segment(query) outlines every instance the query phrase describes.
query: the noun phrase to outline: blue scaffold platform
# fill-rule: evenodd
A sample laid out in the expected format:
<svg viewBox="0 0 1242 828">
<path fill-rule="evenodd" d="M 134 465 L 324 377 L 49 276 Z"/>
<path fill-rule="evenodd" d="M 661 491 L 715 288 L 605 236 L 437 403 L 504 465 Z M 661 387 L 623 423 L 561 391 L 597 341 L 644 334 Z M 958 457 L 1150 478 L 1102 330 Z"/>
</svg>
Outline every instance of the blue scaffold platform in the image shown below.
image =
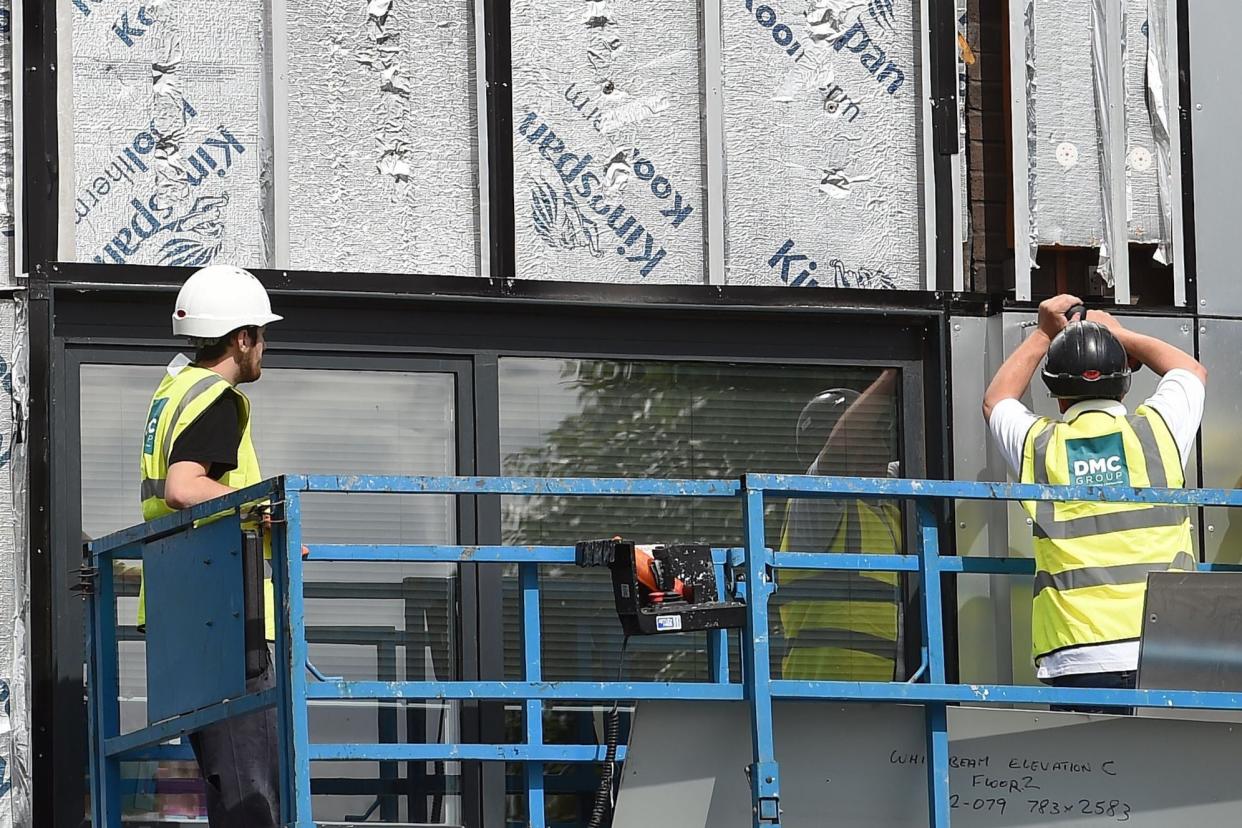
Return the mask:
<svg viewBox="0 0 1242 828">
<path fill-rule="evenodd" d="M 1087 689 L 947 683 L 942 578 L 964 574 L 1033 575 L 1031 559 L 948 556 L 948 506 L 955 500 L 1089 501 L 1231 507 L 1242 506 L 1242 491 L 1103 488 L 749 474 L 738 480 L 696 480 L 286 476 L 94 541 L 88 547 L 92 577 L 87 645 L 93 823 L 98 828 L 121 828 L 121 762 L 158 755 L 159 746 L 213 722 L 274 706 L 277 711 L 284 820 L 296 828 L 312 827 L 311 763 L 336 760 L 397 761 L 494 761 L 523 763 L 529 827 L 545 828 L 545 763 L 601 763 L 607 754 L 603 745 L 545 744 L 542 726 L 545 703 L 663 700 L 744 701 L 749 709 L 753 761 L 748 770 L 755 828 L 781 826 L 781 779 L 773 736 L 773 701 L 789 699 L 920 704 L 925 711 L 929 825 L 935 828 L 950 826 L 948 705 L 1044 704 L 1215 709 L 1242 709 L 1242 693 Z M 303 512 L 310 493 L 465 495 L 527 495 L 638 498 L 720 498 L 736 505 L 744 523 L 743 547 L 712 550 L 719 584 L 732 568 L 744 587 L 748 623 L 741 635 L 709 631 L 709 680 L 696 682 L 543 681 L 541 659 L 540 566 L 574 564 L 573 546 L 311 545 L 303 558 Z M 518 566 L 524 681 L 345 681 L 314 674 L 307 657 L 303 568 L 308 561 L 507 564 Z M 778 568 L 918 573 L 923 662 L 913 683 L 773 680 L 770 675 L 769 608 Z M 308 721 L 309 703 L 333 700 L 403 700 L 497 700 L 524 705 L 524 740 L 507 744 L 333 744 L 312 742 Z M 907 554 L 775 552 L 765 545 L 765 502 L 786 497 L 902 500 L 910 505 L 916 530 Z M 272 512 L 272 567 L 277 609 L 275 688 L 246 693 L 241 608 L 240 509 L 255 502 L 268 502 Z M 161 630 L 148 632 L 149 723 L 137 731 L 121 733 L 115 561 L 143 560 L 150 606 L 160 617 Z M 742 661 L 740 681 L 731 680 L 730 654 Z"/>
</svg>

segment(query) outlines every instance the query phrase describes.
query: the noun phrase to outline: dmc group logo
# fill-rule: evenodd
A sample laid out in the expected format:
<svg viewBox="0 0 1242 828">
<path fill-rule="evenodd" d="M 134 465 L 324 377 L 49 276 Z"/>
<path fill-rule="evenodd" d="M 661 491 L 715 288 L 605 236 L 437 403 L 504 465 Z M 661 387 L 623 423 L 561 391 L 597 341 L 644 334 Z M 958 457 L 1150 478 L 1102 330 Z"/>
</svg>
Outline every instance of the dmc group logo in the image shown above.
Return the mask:
<svg viewBox="0 0 1242 828">
<path fill-rule="evenodd" d="M 1098 437 L 1077 439 L 1066 441 L 1070 483 L 1074 485 L 1111 485 L 1130 486 L 1130 479 L 1126 463 L 1122 435 L 1118 432 Z"/>
</svg>

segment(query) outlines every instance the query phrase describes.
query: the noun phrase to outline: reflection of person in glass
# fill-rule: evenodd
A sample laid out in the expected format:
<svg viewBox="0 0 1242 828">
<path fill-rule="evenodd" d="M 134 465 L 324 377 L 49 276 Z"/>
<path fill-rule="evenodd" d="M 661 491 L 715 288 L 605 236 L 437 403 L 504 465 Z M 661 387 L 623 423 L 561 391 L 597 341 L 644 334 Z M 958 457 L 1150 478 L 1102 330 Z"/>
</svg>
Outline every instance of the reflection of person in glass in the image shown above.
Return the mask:
<svg viewBox="0 0 1242 828">
<path fill-rule="evenodd" d="M 785 645 L 781 674 L 786 679 L 891 681 L 900 673 L 902 588 L 899 573 L 781 569 L 778 578 L 777 606 Z M 807 475 L 876 477 L 899 476 L 899 465 L 895 458 L 895 390 L 898 371 L 887 368 L 863 393 L 843 388 L 825 390 L 810 401 L 802 411 L 797 425 L 797 447 Z M 873 500 L 834 500 L 796 498 L 788 502 L 780 546 L 781 551 L 896 554 L 902 551 L 899 503 Z"/>
</svg>

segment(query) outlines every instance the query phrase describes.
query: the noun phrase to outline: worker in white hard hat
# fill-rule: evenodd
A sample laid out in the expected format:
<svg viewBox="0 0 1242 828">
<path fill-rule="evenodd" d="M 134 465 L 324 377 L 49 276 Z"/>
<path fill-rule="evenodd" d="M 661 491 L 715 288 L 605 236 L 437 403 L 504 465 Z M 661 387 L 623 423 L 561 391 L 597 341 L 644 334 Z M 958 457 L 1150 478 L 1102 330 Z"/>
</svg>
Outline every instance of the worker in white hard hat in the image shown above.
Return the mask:
<svg viewBox="0 0 1242 828">
<path fill-rule="evenodd" d="M 250 403 L 238 386 L 258 380 L 261 374 L 265 326 L 282 318 L 272 313 L 267 291 L 249 271 L 226 265 L 213 265 L 195 272 L 180 289 L 172 316 L 173 334 L 187 339 L 196 352 L 192 361 L 181 354 L 169 365 L 151 401 L 141 452 L 141 501 L 144 520 L 152 520 L 261 482 L 262 477 L 251 436 Z M 205 785 L 209 824 L 214 828 L 275 828 L 280 825 L 278 760 L 275 713 L 272 708 L 212 725 L 189 736 Z M 248 692 L 274 686 L 271 657 L 264 647 L 257 667 L 246 674 Z M 266 583 L 266 639 L 274 639 L 270 582 Z M 139 601 L 138 626 L 145 630 L 145 591 Z"/>
</svg>

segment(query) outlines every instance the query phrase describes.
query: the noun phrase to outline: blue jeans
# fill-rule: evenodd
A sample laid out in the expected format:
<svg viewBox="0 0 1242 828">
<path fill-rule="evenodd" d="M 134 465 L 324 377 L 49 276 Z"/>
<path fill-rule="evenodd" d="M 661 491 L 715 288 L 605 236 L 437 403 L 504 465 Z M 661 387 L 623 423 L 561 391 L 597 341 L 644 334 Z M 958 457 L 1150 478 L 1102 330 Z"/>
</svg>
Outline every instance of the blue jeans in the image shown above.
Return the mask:
<svg viewBox="0 0 1242 828">
<path fill-rule="evenodd" d="M 1110 672 L 1075 674 L 1043 679 L 1044 683 L 1054 687 L 1120 689 L 1135 689 L 1137 676 L 1136 671 L 1123 671 L 1121 672 Z M 1112 707 L 1069 705 L 1051 705 L 1050 710 L 1060 712 L 1074 712 L 1096 714 L 1133 715 L 1133 707 Z"/>
</svg>

